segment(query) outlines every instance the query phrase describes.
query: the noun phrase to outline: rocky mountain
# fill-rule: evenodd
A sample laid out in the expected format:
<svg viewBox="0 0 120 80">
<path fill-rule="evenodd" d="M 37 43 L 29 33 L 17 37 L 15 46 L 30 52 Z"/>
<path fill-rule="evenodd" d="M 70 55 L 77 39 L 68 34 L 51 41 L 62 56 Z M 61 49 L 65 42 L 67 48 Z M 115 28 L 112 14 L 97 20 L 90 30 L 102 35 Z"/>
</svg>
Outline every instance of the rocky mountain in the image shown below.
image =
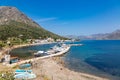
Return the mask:
<svg viewBox="0 0 120 80">
<path fill-rule="evenodd" d="M 116 40 L 120 40 L 120 30 L 119 29 L 113 32 L 108 34 L 104 39 L 109 39 Z"/>
<path fill-rule="evenodd" d="M 97 34 L 91 35 L 91 39 L 102 40 L 120 40 L 120 30 L 117 30 L 111 33 L 99 34 Z"/>
<path fill-rule="evenodd" d="M 47 37 L 51 37 L 56 39 L 57 38 L 64 38 L 62 37 L 61 37 L 55 34 L 44 29 L 38 24 L 34 21 L 26 16 L 24 13 L 20 12 L 17 8 L 8 6 L 1 6 L 0 9 L 0 40 L 5 40 L 10 37 L 18 37 L 19 35 L 23 35 L 24 40 L 25 39 L 32 38 L 39 38 L 39 37 L 43 38 Z"/>
<path fill-rule="evenodd" d="M 66 38 L 73 39 L 78 39 L 79 37 L 75 35 L 65 35 Z"/>
<path fill-rule="evenodd" d="M 28 24 L 34 26 L 38 26 L 36 27 L 40 26 L 35 22 L 29 18 L 24 14 L 17 9 L 18 8 L 12 7 L 1 6 L 0 9 L 0 25 L 7 24 L 11 21 L 24 22 L 22 23 Z"/>
<path fill-rule="evenodd" d="M 107 33 L 101 34 L 103 33 L 99 34 L 94 34 L 89 36 L 85 36 L 83 37 L 79 36 L 80 39 L 84 39 L 95 40 L 120 40 L 120 30 L 117 30 L 111 33 Z"/>
<path fill-rule="evenodd" d="M 111 33 L 107 33 L 101 34 L 103 33 L 98 34 L 95 34 L 87 36 L 81 35 L 82 36 L 69 35 L 66 36 L 67 38 L 74 39 L 87 40 L 120 40 L 120 30 L 119 29 L 115 31 L 114 31 Z"/>
</svg>

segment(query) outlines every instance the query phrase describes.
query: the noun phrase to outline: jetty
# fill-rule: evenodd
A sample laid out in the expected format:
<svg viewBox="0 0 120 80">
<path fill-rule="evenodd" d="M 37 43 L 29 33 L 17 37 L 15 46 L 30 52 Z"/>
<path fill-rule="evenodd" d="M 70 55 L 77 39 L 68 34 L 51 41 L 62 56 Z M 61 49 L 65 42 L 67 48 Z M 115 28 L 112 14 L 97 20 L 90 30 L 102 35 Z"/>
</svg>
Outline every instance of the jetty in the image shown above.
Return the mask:
<svg viewBox="0 0 120 80">
<path fill-rule="evenodd" d="M 17 65 L 24 64 L 25 63 L 32 62 L 42 59 L 53 57 L 62 55 L 67 52 L 68 52 L 71 46 L 67 45 L 69 46 L 65 46 L 67 47 L 63 50 L 54 54 L 52 54 L 40 57 L 36 57 L 31 59 L 20 61 L 16 63 L 8 64 L 4 64 L 7 65 L 9 67 L 13 67 Z"/>
</svg>

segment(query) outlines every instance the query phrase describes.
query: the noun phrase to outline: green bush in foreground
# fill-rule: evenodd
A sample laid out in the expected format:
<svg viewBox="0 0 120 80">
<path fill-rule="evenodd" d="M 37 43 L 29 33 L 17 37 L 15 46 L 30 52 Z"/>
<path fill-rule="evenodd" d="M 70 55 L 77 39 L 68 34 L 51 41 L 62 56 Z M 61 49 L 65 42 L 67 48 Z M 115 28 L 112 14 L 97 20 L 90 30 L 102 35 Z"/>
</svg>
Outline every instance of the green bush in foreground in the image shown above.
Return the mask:
<svg viewBox="0 0 120 80">
<path fill-rule="evenodd" d="M 0 49 L 5 46 L 5 43 L 1 41 L 0 42 Z"/>
<path fill-rule="evenodd" d="M 0 73 L 0 80 L 14 80 L 14 77 L 12 73 L 5 72 L 7 73 Z"/>
</svg>

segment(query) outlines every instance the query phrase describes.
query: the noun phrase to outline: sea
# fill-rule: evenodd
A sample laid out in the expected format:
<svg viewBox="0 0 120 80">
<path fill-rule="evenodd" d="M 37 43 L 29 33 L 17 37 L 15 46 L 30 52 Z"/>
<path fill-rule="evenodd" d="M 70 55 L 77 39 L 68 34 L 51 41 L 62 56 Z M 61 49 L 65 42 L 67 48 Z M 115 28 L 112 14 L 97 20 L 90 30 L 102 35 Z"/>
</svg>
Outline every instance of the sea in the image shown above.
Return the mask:
<svg viewBox="0 0 120 80">
<path fill-rule="evenodd" d="M 66 67 L 74 71 L 85 73 L 87 73 L 99 76 L 110 77 L 117 77 L 117 80 L 120 80 L 120 40 L 81 40 L 83 41 L 73 42 L 68 42 L 65 44 L 84 44 L 81 46 L 72 46 L 68 52 L 60 58 L 63 59 L 65 63 L 65 67 Z M 57 44 L 55 43 L 53 44 L 38 45 L 26 47 L 20 48 L 15 49 L 11 51 L 11 55 L 13 56 L 17 56 L 21 57 L 28 58 L 33 56 L 32 52 L 37 52 L 38 50 L 42 50 L 46 51 L 55 45 Z"/>
</svg>

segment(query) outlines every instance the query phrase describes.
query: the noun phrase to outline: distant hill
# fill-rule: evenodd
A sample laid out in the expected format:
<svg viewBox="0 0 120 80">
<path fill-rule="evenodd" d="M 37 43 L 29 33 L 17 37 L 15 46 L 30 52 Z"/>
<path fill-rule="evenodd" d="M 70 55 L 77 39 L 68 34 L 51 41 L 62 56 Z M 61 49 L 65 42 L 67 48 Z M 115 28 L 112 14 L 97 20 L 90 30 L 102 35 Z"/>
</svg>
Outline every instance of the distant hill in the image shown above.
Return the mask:
<svg viewBox="0 0 120 80">
<path fill-rule="evenodd" d="M 111 33 L 107 33 L 103 34 L 102 33 L 100 34 L 95 34 L 87 36 L 81 36 L 67 35 L 66 37 L 74 39 L 87 40 L 120 40 L 120 30 L 117 30 Z"/>
<path fill-rule="evenodd" d="M 120 40 L 120 30 L 117 30 L 111 33 L 101 34 L 92 35 L 90 36 L 94 39 L 101 40 Z"/>
<path fill-rule="evenodd" d="M 10 37 L 19 37 L 19 35 L 22 35 L 22 39 L 27 39 L 32 38 L 34 39 L 42 37 L 41 38 L 51 37 L 55 39 L 60 38 L 64 39 L 64 38 L 51 32 L 46 30 L 43 28 L 38 24 L 36 22 L 29 18 L 24 14 L 17 9 L 18 8 L 7 6 L 1 6 L 0 9 L 0 40 L 5 40 L 9 38 Z"/>
<path fill-rule="evenodd" d="M 120 30 L 117 30 L 113 32 L 108 34 L 104 39 L 110 39 L 115 40 L 113 39 L 118 40 L 120 40 Z"/>
<path fill-rule="evenodd" d="M 65 35 L 66 38 L 73 39 L 78 39 L 79 37 L 75 35 Z"/>
</svg>

